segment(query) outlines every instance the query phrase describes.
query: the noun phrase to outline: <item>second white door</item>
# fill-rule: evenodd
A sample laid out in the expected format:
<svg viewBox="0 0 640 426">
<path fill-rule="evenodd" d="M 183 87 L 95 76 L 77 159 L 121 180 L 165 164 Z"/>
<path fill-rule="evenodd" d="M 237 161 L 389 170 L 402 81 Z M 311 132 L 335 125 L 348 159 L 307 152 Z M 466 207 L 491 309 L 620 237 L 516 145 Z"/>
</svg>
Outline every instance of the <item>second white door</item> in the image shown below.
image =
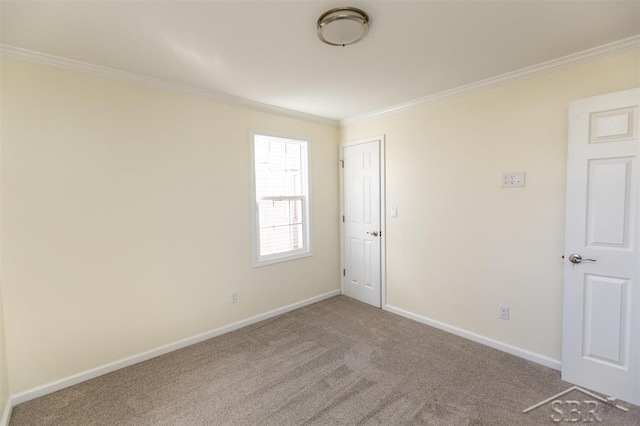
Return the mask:
<svg viewBox="0 0 640 426">
<path fill-rule="evenodd" d="M 640 88 L 576 101 L 570 105 L 568 160 L 564 283 L 562 376 L 563 380 L 640 405 L 640 216 L 638 212 L 640 193 L 640 176 L 638 172 L 640 151 L 639 124 Z"/>
<path fill-rule="evenodd" d="M 381 161 L 382 139 L 376 139 L 345 144 L 342 148 L 343 174 L 343 261 L 344 265 L 343 276 L 343 294 L 377 307 L 381 307 L 382 281 L 382 267 L 381 184 Z"/>
</svg>

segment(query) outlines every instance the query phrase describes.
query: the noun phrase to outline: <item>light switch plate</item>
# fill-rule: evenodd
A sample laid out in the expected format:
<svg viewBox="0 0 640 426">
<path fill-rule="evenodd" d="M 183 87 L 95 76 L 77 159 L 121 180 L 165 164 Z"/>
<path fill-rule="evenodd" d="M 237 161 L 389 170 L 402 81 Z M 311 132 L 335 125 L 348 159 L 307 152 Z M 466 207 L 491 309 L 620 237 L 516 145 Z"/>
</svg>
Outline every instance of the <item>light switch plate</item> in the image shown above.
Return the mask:
<svg viewBox="0 0 640 426">
<path fill-rule="evenodd" d="M 396 206 L 392 207 L 391 216 L 391 217 L 396 218 L 398 217 L 398 208 L 399 207 Z"/>
<path fill-rule="evenodd" d="M 525 172 L 511 172 L 509 173 L 503 173 L 501 176 L 501 187 L 524 187 L 525 183 Z"/>
</svg>

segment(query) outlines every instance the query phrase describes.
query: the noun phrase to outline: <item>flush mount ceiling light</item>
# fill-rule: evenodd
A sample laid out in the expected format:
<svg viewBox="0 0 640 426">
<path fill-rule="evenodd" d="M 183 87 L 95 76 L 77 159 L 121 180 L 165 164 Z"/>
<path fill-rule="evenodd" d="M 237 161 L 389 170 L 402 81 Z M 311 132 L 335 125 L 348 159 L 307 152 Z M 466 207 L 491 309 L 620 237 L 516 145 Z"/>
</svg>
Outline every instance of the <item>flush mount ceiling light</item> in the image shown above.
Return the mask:
<svg viewBox="0 0 640 426">
<path fill-rule="evenodd" d="M 321 15 L 317 22 L 317 31 L 319 39 L 327 44 L 335 46 L 344 46 L 353 44 L 365 38 L 368 33 L 369 27 L 369 17 L 365 12 L 359 9 L 351 7 L 338 7 L 330 10 Z"/>
</svg>

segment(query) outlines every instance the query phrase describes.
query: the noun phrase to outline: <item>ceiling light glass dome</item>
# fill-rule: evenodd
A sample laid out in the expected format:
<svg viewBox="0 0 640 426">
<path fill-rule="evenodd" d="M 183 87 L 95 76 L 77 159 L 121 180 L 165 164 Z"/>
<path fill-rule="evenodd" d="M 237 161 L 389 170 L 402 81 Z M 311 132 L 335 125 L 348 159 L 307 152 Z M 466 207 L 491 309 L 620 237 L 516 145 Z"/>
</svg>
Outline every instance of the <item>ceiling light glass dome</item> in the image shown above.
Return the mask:
<svg viewBox="0 0 640 426">
<path fill-rule="evenodd" d="M 369 17 L 365 12 L 359 9 L 351 7 L 340 7 L 328 11 L 321 15 L 317 22 L 317 28 L 318 36 L 324 43 L 335 46 L 346 46 L 357 42 L 365 38 L 369 30 Z"/>
</svg>

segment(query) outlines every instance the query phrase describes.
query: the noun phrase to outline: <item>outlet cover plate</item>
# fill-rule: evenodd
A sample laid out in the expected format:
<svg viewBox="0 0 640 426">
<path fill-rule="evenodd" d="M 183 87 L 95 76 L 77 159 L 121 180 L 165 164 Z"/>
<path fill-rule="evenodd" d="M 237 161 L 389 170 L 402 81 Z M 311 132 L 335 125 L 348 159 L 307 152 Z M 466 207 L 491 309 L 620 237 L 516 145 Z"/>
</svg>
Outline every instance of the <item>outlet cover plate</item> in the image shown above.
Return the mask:
<svg viewBox="0 0 640 426">
<path fill-rule="evenodd" d="M 525 187 L 525 172 L 510 172 L 508 173 L 502 173 L 501 178 L 501 187 Z"/>
<path fill-rule="evenodd" d="M 509 307 L 507 306 L 500 306 L 499 309 L 499 313 L 500 319 L 508 320 L 509 318 Z"/>
</svg>

